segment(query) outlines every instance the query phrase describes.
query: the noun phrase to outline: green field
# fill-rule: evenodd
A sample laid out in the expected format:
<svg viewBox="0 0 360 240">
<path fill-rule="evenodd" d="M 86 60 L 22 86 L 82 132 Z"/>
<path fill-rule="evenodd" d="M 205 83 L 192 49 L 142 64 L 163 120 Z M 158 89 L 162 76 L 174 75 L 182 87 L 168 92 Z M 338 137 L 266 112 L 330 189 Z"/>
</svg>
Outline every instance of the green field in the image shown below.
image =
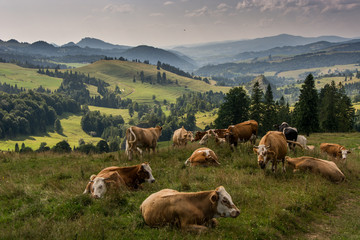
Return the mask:
<svg viewBox="0 0 360 240">
<path fill-rule="evenodd" d="M 214 122 L 217 117 L 217 115 L 218 109 L 215 109 L 209 112 L 198 112 L 195 114 L 196 120 L 196 126 L 200 128 L 200 129 L 204 129 L 207 125 L 209 125 Z"/>
<path fill-rule="evenodd" d="M 126 123 L 128 123 L 131 118 L 130 114 L 128 109 L 119 109 L 109 108 L 93 106 L 89 106 L 90 111 L 99 111 L 103 114 L 116 116 L 121 115 L 125 122 Z M 137 113 L 135 112 L 133 117 L 137 117 Z"/>
<path fill-rule="evenodd" d="M 153 85 L 146 83 L 142 84 L 140 80 L 140 72 L 143 71 L 145 76 L 152 76 L 153 79 L 156 79 L 157 71 L 156 66 L 147 64 L 115 60 L 102 60 L 86 66 L 74 69 L 73 71 L 81 72 L 100 79 L 111 84 L 110 88 L 114 90 L 117 85 L 123 92 L 122 98 L 127 97 L 140 103 L 153 103 L 152 97 L 155 95 L 157 101 L 161 102 L 165 99 L 171 103 L 175 102 L 176 98 L 189 91 L 196 91 L 203 92 L 212 90 L 216 92 L 222 91 L 224 92 L 228 92 L 230 88 L 228 87 L 222 87 L 206 84 L 205 82 L 180 76 L 164 70 L 160 69 L 161 75 L 164 71 L 168 79 L 174 82 L 178 80 L 178 85 L 174 84 L 168 85 L 161 85 L 157 84 Z M 136 79 L 135 84 L 133 81 L 134 75 Z"/>
<path fill-rule="evenodd" d="M 25 143 L 25 146 L 30 147 L 34 150 L 38 149 L 42 142 L 46 142 L 49 147 L 53 146 L 57 143 L 63 140 L 67 140 L 71 147 L 78 146 L 79 139 L 83 139 L 87 143 L 91 143 L 95 144 L 102 139 L 93 137 L 86 134 L 82 129 L 80 124 L 82 116 L 78 115 L 64 114 L 59 117 L 62 126 L 64 130 L 62 136 L 54 131 L 50 131 L 43 135 L 37 136 L 30 136 L 18 137 L 10 140 L 6 140 L 0 141 L 0 149 L 6 151 L 15 149 L 15 145 L 17 142 L 20 148 L 22 143 Z"/>
<path fill-rule="evenodd" d="M 55 90 L 61 85 L 62 79 L 50 77 L 46 75 L 38 74 L 36 69 L 23 68 L 18 66 L 14 64 L 4 63 L 0 63 L 0 82 L 9 84 L 14 86 L 16 84 L 18 88 L 22 87 L 28 89 L 32 89 L 37 88 L 41 85 L 46 89 Z"/>
<path fill-rule="evenodd" d="M 172 148 L 169 143 L 164 144 L 157 154 L 146 155 L 142 158 L 129 162 L 123 152 L 98 155 L 83 155 L 77 153 L 62 155 L 48 153 L 21 155 L 14 153 L 4 153 L 0 155 L 0 239 L 223 239 L 358 239 L 360 232 L 360 178 L 360 157 L 359 153 L 360 133 L 331 133 L 327 134 L 315 134 L 308 137 L 309 143 L 317 147 L 314 152 L 290 152 L 290 156 L 308 155 L 322 157 L 318 150 L 319 142 L 337 142 L 341 144 L 348 144 L 350 148 L 355 148 L 350 155 L 346 165 L 338 164 L 346 177 L 346 182 L 334 184 L 319 176 L 306 172 L 293 173 L 291 168 L 287 168 L 287 172 L 272 173 L 269 168 L 265 172 L 259 168 L 251 144 L 243 144 L 233 153 L 229 147 L 212 145 L 208 146 L 215 151 L 221 164 L 219 167 L 184 167 L 183 163 L 199 145 L 195 143 L 189 145 L 185 148 Z M 188 192 L 208 190 L 213 190 L 220 185 L 224 186 L 241 212 L 236 219 L 219 218 L 219 226 L 200 235 L 184 232 L 175 227 L 151 228 L 145 224 L 138 208 L 143 200 L 151 194 L 165 188 Z M 152 184 L 144 183 L 142 189 L 137 191 L 117 191 L 107 194 L 105 198 L 96 200 L 82 194 L 91 174 L 95 174 L 105 167 L 133 165 L 144 161 L 150 161 L 156 182 Z"/>
</svg>

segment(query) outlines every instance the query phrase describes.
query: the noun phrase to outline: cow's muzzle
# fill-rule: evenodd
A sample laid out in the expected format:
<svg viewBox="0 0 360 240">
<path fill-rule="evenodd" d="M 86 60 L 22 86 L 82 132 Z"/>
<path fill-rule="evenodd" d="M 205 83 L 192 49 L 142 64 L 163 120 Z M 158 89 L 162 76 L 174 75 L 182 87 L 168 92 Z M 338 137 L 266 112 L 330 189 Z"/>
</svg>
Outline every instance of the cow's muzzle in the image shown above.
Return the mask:
<svg viewBox="0 0 360 240">
<path fill-rule="evenodd" d="M 235 210 L 230 213 L 230 217 L 235 218 L 238 216 L 239 216 L 240 212 L 237 208 L 236 210 Z"/>
</svg>

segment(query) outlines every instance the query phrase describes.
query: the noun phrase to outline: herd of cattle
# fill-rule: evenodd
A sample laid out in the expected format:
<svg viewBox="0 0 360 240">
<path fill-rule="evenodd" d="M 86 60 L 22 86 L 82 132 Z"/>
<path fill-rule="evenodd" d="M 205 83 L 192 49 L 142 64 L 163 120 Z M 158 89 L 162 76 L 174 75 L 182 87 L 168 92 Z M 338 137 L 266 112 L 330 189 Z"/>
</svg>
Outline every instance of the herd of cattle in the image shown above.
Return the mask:
<svg viewBox="0 0 360 240">
<path fill-rule="evenodd" d="M 197 131 L 195 135 L 183 127 L 175 131 L 173 135 L 173 146 L 184 146 L 189 142 L 199 141 L 200 144 L 205 145 L 209 139 L 214 139 L 217 144 L 228 144 L 235 149 L 238 143 L 250 141 L 254 145 L 253 150 L 257 155 L 258 165 L 264 170 L 268 162 L 272 162 L 272 172 L 276 171 L 278 161 L 282 163 L 282 171 L 285 171 L 285 162 L 294 168 L 294 171 L 303 170 L 319 174 L 338 184 L 346 178 L 334 162 L 307 156 L 293 158 L 287 157 L 288 149 L 293 149 L 297 146 L 311 151 L 315 147 L 306 145 L 307 141 L 305 137 L 298 134 L 297 129 L 291 127 L 285 122 L 280 125 L 274 125 L 277 131 L 269 131 L 261 138 L 258 146 L 254 146 L 258 133 L 258 123 L 252 119 L 235 125 L 231 125 L 226 129 L 213 129 L 202 132 Z M 154 193 L 144 200 L 140 207 L 142 215 L 146 224 L 152 227 L 156 227 L 171 224 L 176 225 L 185 230 L 200 232 L 217 225 L 216 217 L 237 217 L 240 212 L 233 202 L 231 197 L 222 185 L 214 190 L 188 193 L 167 189 Z M 102 198 L 109 189 L 128 189 L 133 190 L 141 188 L 141 184 L 145 182 L 154 183 L 154 179 L 150 165 L 147 162 L 129 167 L 109 167 L 102 170 L 96 175 L 92 175 L 83 193 L 90 193 L 93 198 Z M 132 160 L 134 154 L 141 154 L 145 151 L 150 152 L 150 148 L 155 152 L 158 140 L 161 134 L 162 127 L 158 126 L 154 128 L 141 128 L 133 126 L 126 130 L 126 152 L 128 159 Z M 221 165 L 214 151 L 207 147 L 203 147 L 195 150 L 189 158 L 185 161 L 185 165 L 194 166 L 214 166 Z M 351 152 L 339 144 L 329 143 L 323 143 L 319 146 L 321 151 L 333 157 L 346 161 L 347 154 Z"/>
</svg>

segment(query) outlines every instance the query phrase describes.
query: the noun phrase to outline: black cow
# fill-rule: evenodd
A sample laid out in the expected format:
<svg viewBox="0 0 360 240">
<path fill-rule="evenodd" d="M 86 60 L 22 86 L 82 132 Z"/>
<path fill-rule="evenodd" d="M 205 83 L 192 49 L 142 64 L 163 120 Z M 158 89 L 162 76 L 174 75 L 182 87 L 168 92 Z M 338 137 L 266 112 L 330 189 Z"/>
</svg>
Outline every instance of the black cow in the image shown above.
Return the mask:
<svg viewBox="0 0 360 240">
<path fill-rule="evenodd" d="M 279 131 L 283 132 L 287 140 L 293 141 L 295 142 L 297 141 L 298 133 L 297 129 L 289 126 L 291 125 L 287 124 L 289 123 L 284 122 L 280 125 L 274 125 L 274 128 L 278 131 Z M 289 148 L 293 150 L 294 148 L 295 150 L 295 144 L 291 143 L 287 143 L 289 144 Z"/>
</svg>

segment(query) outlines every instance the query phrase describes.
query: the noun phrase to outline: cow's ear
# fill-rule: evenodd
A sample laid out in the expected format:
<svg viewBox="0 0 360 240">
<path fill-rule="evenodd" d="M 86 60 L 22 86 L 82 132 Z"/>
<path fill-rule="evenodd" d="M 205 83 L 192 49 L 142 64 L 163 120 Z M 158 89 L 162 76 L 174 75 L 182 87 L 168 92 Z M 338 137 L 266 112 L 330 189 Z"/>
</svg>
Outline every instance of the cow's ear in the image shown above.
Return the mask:
<svg viewBox="0 0 360 240">
<path fill-rule="evenodd" d="M 96 177 L 96 175 L 94 174 L 90 176 L 90 181 L 93 181 Z"/>
<path fill-rule="evenodd" d="M 269 155 L 275 156 L 275 152 L 270 150 L 266 153 Z"/>
<path fill-rule="evenodd" d="M 214 193 L 210 196 L 210 200 L 213 204 L 217 202 L 219 197 L 217 192 L 215 190 Z"/>
<path fill-rule="evenodd" d="M 254 147 L 253 150 L 253 152 L 257 154 L 258 153 L 257 148 Z"/>
</svg>

